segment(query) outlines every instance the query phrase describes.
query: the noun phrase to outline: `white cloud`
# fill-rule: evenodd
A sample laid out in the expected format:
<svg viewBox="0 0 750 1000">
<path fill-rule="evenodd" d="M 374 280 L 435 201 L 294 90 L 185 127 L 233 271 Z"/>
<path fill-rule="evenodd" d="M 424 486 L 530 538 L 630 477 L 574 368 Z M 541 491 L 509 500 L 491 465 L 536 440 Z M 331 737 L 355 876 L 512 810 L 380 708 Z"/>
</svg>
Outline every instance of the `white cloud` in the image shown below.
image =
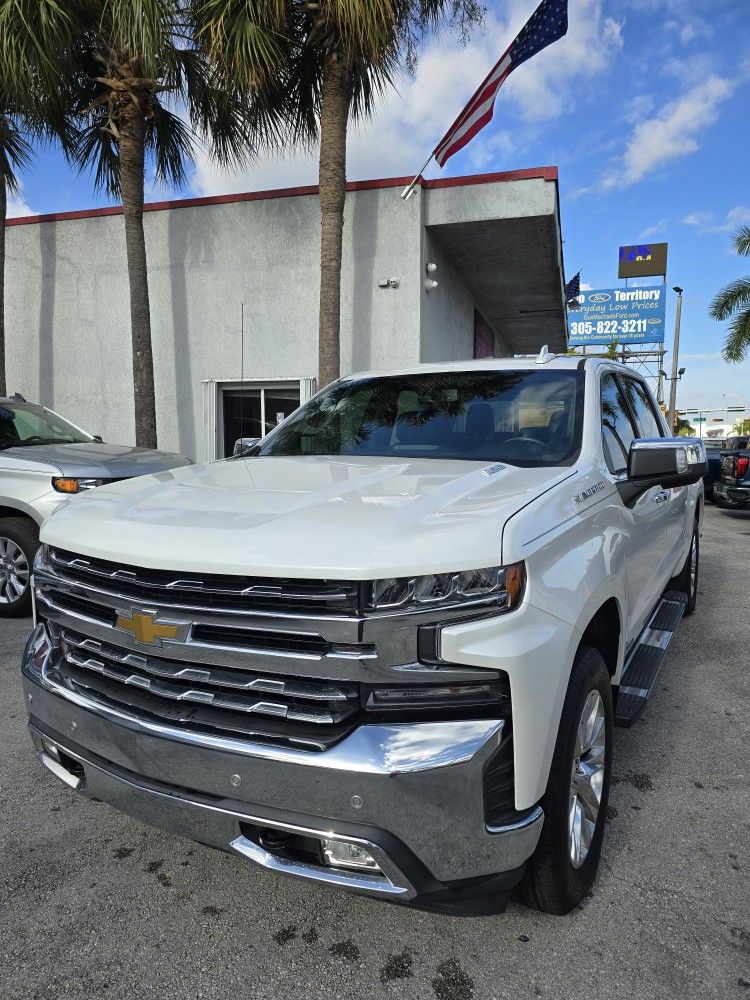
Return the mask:
<svg viewBox="0 0 750 1000">
<path fill-rule="evenodd" d="M 714 216 L 712 212 L 696 211 L 690 213 L 683 217 L 682 222 L 687 225 L 691 226 L 702 227 L 712 220 Z"/>
<path fill-rule="evenodd" d="M 19 193 L 9 195 L 7 205 L 7 218 L 22 217 L 36 214 L 23 197 L 23 190 L 22 187 Z"/>
<path fill-rule="evenodd" d="M 717 222 L 715 213 L 710 211 L 694 211 L 683 217 L 682 222 L 687 225 L 699 228 L 705 232 L 716 233 L 725 233 L 733 231 L 739 226 L 750 224 L 750 206 L 735 206 L 727 212 L 722 221 Z"/>
<path fill-rule="evenodd" d="M 716 233 L 723 233 L 735 230 L 738 226 L 750 224 L 750 207 L 744 206 L 736 206 L 728 212 L 723 222 L 710 227 L 709 231 Z"/>
<path fill-rule="evenodd" d="M 652 94 L 641 94 L 635 95 L 629 99 L 627 107 L 623 115 L 623 120 L 629 124 L 634 124 L 644 119 L 655 109 L 656 102 Z"/>
<path fill-rule="evenodd" d="M 669 221 L 668 219 L 662 219 L 642 230 L 638 237 L 639 240 L 649 238 L 663 232 Z"/>
<path fill-rule="evenodd" d="M 675 159 L 694 152 L 700 147 L 697 137 L 717 119 L 720 105 L 732 95 L 735 83 L 727 78 L 711 75 L 666 105 L 656 116 L 641 121 L 636 124 L 627 143 L 622 160 L 622 168 L 605 175 L 601 185 L 605 190 L 632 185 Z"/>
<path fill-rule="evenodd" d="M 712 37 L 714 33 L 713 27 L 700 16 L 696 16 L 688 19 L 671 20 L 666 23 L 667 29 L 674 32 L 682 44 L 688 44 L 697 39 L 708 39 Z"/>
<path fill-rule="evenodd" d="M 580 289 L 581 291 L 585 291 L 592 290 L 593 286 L 590 284 L 586 282 L 581 282 L 580 285 Z"/>
<path fill-rule="evenodd" d="M 483 32 L 463 47 L 452 37 L 434 39 L 426 44 L 414 77 L 402 76 L 384 99 L 373 120 L 350 132 L 348 143 L 348 177 L 358 179 L 414 174 L 495 62 L 534 10 L 534 0 L 509 0 L 505 21 L 490 12 Z M 468 147 L 470 170 L 508 169 L 525 139 L 520 131 L 499 128 L 511 108 L 529 125 L 554 117 L 571 108 L 570 86 L 575 79 L 590 78 L 610 69 L 623 44 L 622 23 L 603 15 L 603 0 L 580 0 L 571 6 L 568 35 L 528 61 L 512 74 L 498 97 L 494 123 Z M 217 170 L 205 154 L 199 154 L 191 185 L 198 194 L 215 194 L 317 183 L 317 154 L 294 153 L 281 158 L 264 158 L 245 170 L 232 173 Z M 425 173 L 436 177 L 440 172 L 434 163 Z"/>
</svg>

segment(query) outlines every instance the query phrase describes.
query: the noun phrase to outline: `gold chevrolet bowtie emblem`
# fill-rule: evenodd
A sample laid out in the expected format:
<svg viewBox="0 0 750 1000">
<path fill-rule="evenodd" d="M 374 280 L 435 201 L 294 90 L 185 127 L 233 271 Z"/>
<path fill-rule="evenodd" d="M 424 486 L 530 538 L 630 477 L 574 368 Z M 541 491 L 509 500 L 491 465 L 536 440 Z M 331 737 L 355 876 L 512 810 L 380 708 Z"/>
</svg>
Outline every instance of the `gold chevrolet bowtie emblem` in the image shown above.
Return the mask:
<svg viewBox="0 0 750 1000">
<path fill-rule="evenodd" d="M 157 623 L 153 614 L 143 614 L 134 612 L 130 617 L 118 616 L 116 620 L 116 628 L 129 632 L 137 642 L 149 645 L 158 645 L 162 639 L 176 639 L 179 628 L 175 625 Z"/>
</svg>

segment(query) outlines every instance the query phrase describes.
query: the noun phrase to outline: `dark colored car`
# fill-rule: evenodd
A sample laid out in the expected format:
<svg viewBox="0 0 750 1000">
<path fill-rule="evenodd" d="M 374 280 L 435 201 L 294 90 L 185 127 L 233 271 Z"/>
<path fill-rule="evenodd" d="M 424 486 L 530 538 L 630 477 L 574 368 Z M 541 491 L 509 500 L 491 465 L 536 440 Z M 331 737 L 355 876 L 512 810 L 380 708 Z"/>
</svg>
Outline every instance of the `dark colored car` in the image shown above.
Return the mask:
<svg viewBox="0 0 750 1000">
<path fill-rule="evenodd" d="M 721 473 L 721 454 L 727 447 L 727 443 L 725 439 L 721 438 L 704 438 L 703 441 L 705 447 L 709 470 L 708 474 L 704 478 L 704 492 L 706 499 L 713 500 L 715 483 L 720 479 Z"/>
<path fill-rule="evenodd" d="M 727 449 L 722 452 L 720 477 L 714 484 L 714 500 L 717 506 L 726 509 L 750 509 L 750 450 L 748 446 L 749 440 L 747 436 L 727 439 Z"/>
</svg>

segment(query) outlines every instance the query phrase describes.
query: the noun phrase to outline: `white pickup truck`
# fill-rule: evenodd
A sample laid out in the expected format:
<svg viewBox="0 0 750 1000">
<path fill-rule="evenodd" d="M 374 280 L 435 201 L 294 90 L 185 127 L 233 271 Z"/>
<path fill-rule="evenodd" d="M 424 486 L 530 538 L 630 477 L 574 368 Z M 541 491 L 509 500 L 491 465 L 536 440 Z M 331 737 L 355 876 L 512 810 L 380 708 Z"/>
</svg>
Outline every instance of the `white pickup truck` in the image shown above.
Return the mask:
<svg viewBox="0 0 750 1000">
<path fill-rule="evenodd" d="M 269 869 L 387 899 L 438 908 L 501 909 L 515 886 L 528 904 L 553 913 L 568 912 L 594 882 L 601 850 L 612 762 L 612 726 L 631 722 L 646 702 L 676 623 L 695 608 L 705 451 L 700 441 L 671 437 L 646 385 L 631 370 L 607 360 L 551 356 L 544 350 L 536 360 L 477 361 L 347 377 L 324 389 L 275 429 L 249 455 L 118 483 L 73 498 L 44 524 L 34 575 L 36 626 L 23 657 L 23 678 L 33 740 L 40 762 L 72 788 L 155 825 L 236 854 Z"/>
</svg>

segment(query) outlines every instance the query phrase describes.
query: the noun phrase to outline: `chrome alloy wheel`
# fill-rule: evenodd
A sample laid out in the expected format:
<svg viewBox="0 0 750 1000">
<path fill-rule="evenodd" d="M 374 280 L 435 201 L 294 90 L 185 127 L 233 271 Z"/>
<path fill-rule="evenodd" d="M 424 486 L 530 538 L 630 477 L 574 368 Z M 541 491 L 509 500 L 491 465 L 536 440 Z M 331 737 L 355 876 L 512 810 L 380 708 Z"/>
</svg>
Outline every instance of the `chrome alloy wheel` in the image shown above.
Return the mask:
<svg viewBox="0 0 750 1000">
<path fill-rule="evenodd" d="M 604 779 L 606 739 L 605 711 L 602 698 L 598 690 L 591 690 L 586 698 L 578 728 L 571 778 L 569 802 L 569 849 L 571 862 L 574 868 L 580 868 L 586 860 L 594 834 L 602 798 Z"/>
<path fill-rule="evenodd" d="M 12 604 L 18 601 L 24 594 L 29 584 L 30 570 L 27 558 L 20 546 L 10 538 L 0 536 L 0 604 Z"/>
</svg>

